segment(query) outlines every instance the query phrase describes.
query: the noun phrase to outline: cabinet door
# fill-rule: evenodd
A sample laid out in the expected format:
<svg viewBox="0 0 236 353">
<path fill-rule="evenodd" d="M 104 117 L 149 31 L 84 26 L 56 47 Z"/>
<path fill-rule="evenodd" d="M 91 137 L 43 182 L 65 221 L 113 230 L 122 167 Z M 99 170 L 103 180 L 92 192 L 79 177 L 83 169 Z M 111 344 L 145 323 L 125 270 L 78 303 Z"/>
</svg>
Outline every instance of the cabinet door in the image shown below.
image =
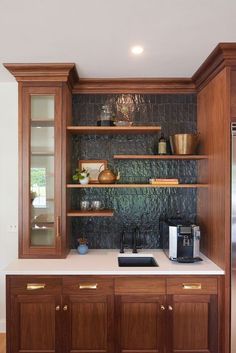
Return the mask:
<svg viewBox="0 0 236 353">
<path fill-rule="evenodd" d="M 113 313 L 114 303 L 113 295 L 71 295 L 63 297 L 64 325 L 64 332 L 67 332 L 67 342 L 65 352 L 68 353 L 100 352 L 107 353 L 113 353 L 113 325 L 114 317 Z"/>
<path fill-rule="evenodd" d="M 116 318 L 117 328 L 116 326 L 117 341 L 116 345 L 117 353 L 145 353 L 149 352 L 156 353 L 163 353 L 163 348 L 165 328 L 165 301 L 164 296 L 139 294 L 141 295 L 122 295 L 116 297 Z"/>
<path fill-rule="evenodd" d="M 61 249 L 61 140 L 61 92 L 59 87 L 35 87 L 23 87 L 21 100 L 22 100 L 20 120 L 20 159 L 21 163 L 20 168 L 20 226 L 20 257 L 59 257 Z"/>
<path fill-rule="evenodd" d="M 168 322 L 172 332 L 171 339 L 167 341 L 170 343 L 168 351 L 172 353 L 218 353 L 218 323 L 217 295 L 198 295 L 192 294 L 194 295 L 178 295 L 168 296 Z"/>
<path fill-rule="evenodd" d="M 61 353 L 60 346 L 58 339 L 61 335 L 60 330 L 60 304 L 61 296 L 47 295 L 43 295 L 12 295 L 11 301 L 10 325 L 8 327 L 10 331 L 9 334 L 9 342 L 8 346 L 10 350 L 8 353 L 24 353 L 28 352 L 35 353 Z"/>
</svg>

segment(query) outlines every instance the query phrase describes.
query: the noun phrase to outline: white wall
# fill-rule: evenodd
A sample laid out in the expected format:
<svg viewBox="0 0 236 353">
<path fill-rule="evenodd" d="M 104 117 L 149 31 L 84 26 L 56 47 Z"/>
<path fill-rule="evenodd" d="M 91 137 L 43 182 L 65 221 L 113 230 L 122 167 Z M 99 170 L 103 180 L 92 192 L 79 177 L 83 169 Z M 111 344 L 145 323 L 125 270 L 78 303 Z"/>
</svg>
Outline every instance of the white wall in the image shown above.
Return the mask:
<svg viewBox="0 0 236 353">
<path fill-rule="evenodd" d="M 8 231 L 8 225 L 17 225 L 18 221 L 18 94 L 17 83 L 0 83 L 0 271 L 10 262 L 18 257 L 18 236 L 17 232 L 12 233 Z M 4 275 L 0 273 L 0 332 L 5 331 L 5 279 Z"/>
</svg>

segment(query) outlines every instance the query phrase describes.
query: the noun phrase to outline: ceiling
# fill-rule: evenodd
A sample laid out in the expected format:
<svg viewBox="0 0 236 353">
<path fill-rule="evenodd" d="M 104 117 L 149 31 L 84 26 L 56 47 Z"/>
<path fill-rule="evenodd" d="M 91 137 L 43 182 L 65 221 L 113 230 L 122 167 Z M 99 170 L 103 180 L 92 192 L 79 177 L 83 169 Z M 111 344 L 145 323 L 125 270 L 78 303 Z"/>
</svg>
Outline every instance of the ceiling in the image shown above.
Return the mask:
<svg viewBox="0 0 236 353">
<path fill-rule="evenodd" d="M 230 0 L 19 0 L 0 0 L 0 63 L 71 62 L 76 63 L 80 77 L 92 78 L 101 77 L 190 77 L 219 42 L 236 42 L 236 29 L 235 25 L 236 9 L 236 0 Z M 1 64 L 0 67 L 0 83 L 15 80 Z M 130 47 L 137 44 L 144 46 L 143 54 L 135 57 L 130 51 Z"/>
</svg>

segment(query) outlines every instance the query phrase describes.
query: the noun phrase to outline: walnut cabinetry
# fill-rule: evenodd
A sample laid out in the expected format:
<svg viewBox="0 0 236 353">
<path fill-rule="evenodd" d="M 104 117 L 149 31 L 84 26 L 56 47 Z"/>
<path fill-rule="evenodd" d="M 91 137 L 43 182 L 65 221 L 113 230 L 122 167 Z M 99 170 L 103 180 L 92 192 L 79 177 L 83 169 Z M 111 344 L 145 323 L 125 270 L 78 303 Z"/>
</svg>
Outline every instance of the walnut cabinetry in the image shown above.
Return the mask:
<svg viewBox="0 0 236 353">
<path fill-rule="evenodd" d="M 218 353 L 218 335 L 219 327 L 218 312 L 220 308 L 218 296 L 218 285 L 221 279 L 217 277 L 197 277 L 130 276 L 126 277 L 113 276 L 7 276 L 7 345 L 8 353 L 42 352 L 47 353 L 73 353 L 77 352 L 132 353 L 150 352 L 157 353 L 197 353 L 201 352 Z"/>
<path fill-rule="evenodd" d="M 74 64 L 65 64 L 25 65 L 8 65 L 9 70 L 15 75 L 19 83 L 19 258 L 55 258 L 66 257 L 68 250 L 66 207 L 66 182 L 68 171 L 65 166 L 69 147 L 66 141 L 66 126 L 70 123 L 72 104 L 71 84 L 76 73 Z"/>
</svg>

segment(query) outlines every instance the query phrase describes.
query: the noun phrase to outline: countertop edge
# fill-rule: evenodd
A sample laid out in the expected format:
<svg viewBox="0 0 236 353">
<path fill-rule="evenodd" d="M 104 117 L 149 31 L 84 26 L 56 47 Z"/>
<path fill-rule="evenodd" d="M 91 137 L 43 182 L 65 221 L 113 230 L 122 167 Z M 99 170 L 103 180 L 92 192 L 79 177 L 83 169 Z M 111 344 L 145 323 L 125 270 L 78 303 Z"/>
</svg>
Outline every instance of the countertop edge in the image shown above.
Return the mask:
<svg viewBox="0 0 236 353">
<path fill-rule="evenodd" d="M 154 276 L 163 275 L 169 275 L 167 276 L 176 275 L 192 275 L 190 276 L 199 275 L 218 275 L 222 276 L 226 273 L 222 270 L 216 271 L 218 270 L 212 271 L 195 271 L 197 272 L 189 271 L 159 271 L 157 272 L 145 270 L 140 270 L 138 271 L 128 271 L 124 272 L 118 271 L 1 271 L 0 273 L 7 276 L 8 275 L 54 275 L 58 276 L 71 275 L 112 275 L 116 276 L 137 275 L 156 275 Z"/>
</svg>

